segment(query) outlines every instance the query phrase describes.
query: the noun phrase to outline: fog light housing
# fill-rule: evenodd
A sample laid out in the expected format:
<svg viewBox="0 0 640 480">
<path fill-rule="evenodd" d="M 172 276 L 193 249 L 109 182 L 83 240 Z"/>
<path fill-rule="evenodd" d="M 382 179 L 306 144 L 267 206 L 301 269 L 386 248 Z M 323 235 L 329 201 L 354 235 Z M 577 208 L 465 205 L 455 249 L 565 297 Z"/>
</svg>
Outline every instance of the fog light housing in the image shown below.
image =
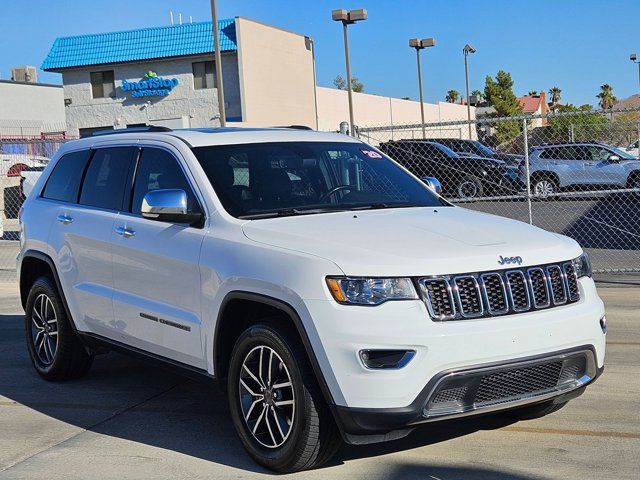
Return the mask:
<svg viewBox="0 0 640 480">
<path fill-rule="evenodd" d="M 606 334 L 607 330 L 607 323 L 606 316 L 603 316 L 599 321 L 603 334 Z"/>
<path fill-rule="evenodd" d="M 413 358 L 416 352 L 415 350 L 360 350 L 359 355 L 364 366 L 369 369 L 400 369 L 407 365 Z"/>
</svg>

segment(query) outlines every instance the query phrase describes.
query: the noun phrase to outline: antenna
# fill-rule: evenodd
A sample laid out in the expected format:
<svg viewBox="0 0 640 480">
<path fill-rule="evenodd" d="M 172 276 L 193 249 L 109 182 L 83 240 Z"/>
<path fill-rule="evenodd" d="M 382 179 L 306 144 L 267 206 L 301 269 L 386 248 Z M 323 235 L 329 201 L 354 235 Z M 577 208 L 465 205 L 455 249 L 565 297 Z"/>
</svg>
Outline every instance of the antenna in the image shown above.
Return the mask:
<svg viewBox="0 0 640 480">
<path fill-rule="evenodd" d="M 193 22 L 193 18 L 190 14 L 189 19 L 189 23 L 192 24 Z"/>
<path fill-rule="evenodd" d="M 172 27 L 174 24 L 174 20 L 173 11 L 169 11 L 170 23 Z"/>
<path fill-rule="evenodd" d="M 182 13 L 179 13 L 179 25 L 182 25 L 183 21 L 182 23 Z"/>
</svg>

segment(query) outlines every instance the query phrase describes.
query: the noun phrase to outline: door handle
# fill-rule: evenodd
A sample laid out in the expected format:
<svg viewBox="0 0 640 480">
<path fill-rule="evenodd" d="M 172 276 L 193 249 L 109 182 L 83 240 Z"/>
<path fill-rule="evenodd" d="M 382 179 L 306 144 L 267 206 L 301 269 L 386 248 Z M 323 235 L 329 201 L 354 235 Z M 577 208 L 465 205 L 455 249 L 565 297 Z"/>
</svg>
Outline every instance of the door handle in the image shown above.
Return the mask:
<svg viewBox="0 0 640 480">
<path fill-rule="evenodd" d="M 116 226 L 115 232 L 119 235 L 124 237 L 125 238 L 129 238 L 135 236 L 136 232 L 125 227 L 121 226 L 117 227 Z"/>
<path fill-rule="evenodd" d="M 73 222 L 73 218 L 67 215 L 62 214 L 57 216 L 57 220 L 61 223 L 66 225 L 71 223 Z"/>
</svg>

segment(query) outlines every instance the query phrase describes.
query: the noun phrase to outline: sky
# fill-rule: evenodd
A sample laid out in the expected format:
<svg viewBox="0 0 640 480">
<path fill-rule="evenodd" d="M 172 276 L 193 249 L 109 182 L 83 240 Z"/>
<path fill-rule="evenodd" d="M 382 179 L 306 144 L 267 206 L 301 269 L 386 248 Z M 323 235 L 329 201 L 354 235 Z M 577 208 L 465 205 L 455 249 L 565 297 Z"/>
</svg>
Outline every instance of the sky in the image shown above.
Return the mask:
<svg viewBox="0 0 640 480">
<path fill-rule="evenodd" d="M 317 79 L 319 85 L 330 86 L 336 75 L 345 75 L 341 26 L 330 19 L 333 8 L 367 8 L 369 19 L 349 27 L 353 75 L 363 82 L 368 93 L 392 96 L 418 98 L 415 51 L 408 47 L 408 38 L 434 37 L 437 45 L 423 52 L 423 81 L 426 101 L 443 101 L 449 89 L 465 90 L 462 47 L 470 42 L 478 51 L 470 57 L 470 88 L 483 90 L 486 75 L 495 75 L 500 68 L 512 73 L 516 95 L 523 95 L 532 90 L 548 90 L 555 85 L 562 89 L 562 101 L 575 104 L 596 104 L 600 84 L 608 83 L 614 87 L 614 94 L 620 99 L 639 92 L 638 67 L 629 60 L 629 54 L 636 51 L 640 57 L 640 0 L 486 0 L 482 2 L 458 0 L 218 0 L 219 18 L 247 17 L 313 37 L 316 45 Z M 12 66 L 29 65 L 40 66 L 56 37 L 164 25 L 169 24 L 169 11 L 201 21 L 210 19 L 210 2 L 205 0 L 109 0 L 104 2 L 71 0 L 2 0 L 0 24 L 0 78 L 9 79 Z M 61 84 L 61 74 L 39 72 L 39 81 Z"/>
</svg>

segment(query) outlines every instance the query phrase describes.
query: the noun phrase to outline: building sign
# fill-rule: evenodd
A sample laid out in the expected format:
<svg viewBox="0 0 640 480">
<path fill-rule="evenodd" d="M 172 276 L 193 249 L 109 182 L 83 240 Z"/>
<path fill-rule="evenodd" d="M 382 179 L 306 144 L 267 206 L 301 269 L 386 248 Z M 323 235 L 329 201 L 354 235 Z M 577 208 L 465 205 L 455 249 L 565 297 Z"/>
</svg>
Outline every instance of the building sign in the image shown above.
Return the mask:
<svg viewBox="0 0 640 480">
<path fill-rule="evenodd" d="M 167 96 L 173 88 L 179 84 L 179 80 L 176 78 L 168 78 L 158 77 L 156 73 L 152 71 L 148 71 L 140 81 L 135 81 L 131 82 L 126 80 L 122 80 L 122 90 L 126 92 L 131 92 L 131 96 L 135 98 L 142 97 Z"/>
</svg>

